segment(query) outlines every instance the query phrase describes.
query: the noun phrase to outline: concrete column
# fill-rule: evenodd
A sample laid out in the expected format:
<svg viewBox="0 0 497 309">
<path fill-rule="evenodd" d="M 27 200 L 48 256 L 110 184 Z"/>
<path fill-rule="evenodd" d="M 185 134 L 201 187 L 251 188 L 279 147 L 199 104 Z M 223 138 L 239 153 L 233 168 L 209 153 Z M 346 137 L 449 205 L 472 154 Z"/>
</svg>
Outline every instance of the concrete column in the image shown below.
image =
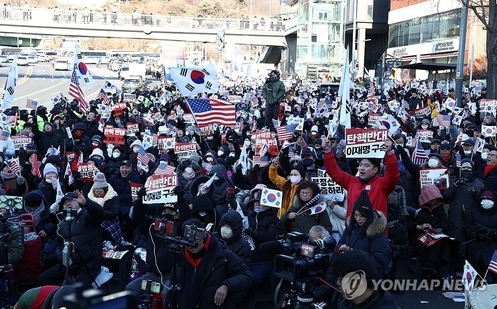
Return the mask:
<svg viewBox="0 0 497 309">
<path fill-rule="evenodd" d="M 357 60 L 359 65 L 357 75 L 355 76 L 359 77 L 363 77 L 364 73 L 364 67 L 365 53 L 366 29 L 362 28 L 358 28 L 357 47 Z"/>
</svg>

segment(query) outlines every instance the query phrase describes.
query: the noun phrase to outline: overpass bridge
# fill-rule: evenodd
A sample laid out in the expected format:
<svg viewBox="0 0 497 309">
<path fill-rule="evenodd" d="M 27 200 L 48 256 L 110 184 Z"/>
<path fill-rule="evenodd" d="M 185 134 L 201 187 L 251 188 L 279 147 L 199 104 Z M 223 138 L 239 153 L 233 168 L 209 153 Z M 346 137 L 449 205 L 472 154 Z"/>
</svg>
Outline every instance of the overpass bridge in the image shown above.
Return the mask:
<svg viewBox="0 0 497 309">
<path fill-rule="evenodd" d="M 91 12 L 87 10 L 34 9 L 25 10 L 19 7 L 4 7 L 4 11 L 0 13 L 0 28 L 3 35 L 8 36 L 38 35 L 45 36 L 108 38 L 118 38 L 214 43 L 218 31 L 226 20 L 227 25 L 225 37 L 227 42 L 235 44 L 283 47 L 287 48 L 286 36 L 296 32 L 297 16 L 287 21 L 277 20 L 218 19 L 197 17 L 180 17 L 155 14 L 123 14 L 115 12 Z"/>
</svg>

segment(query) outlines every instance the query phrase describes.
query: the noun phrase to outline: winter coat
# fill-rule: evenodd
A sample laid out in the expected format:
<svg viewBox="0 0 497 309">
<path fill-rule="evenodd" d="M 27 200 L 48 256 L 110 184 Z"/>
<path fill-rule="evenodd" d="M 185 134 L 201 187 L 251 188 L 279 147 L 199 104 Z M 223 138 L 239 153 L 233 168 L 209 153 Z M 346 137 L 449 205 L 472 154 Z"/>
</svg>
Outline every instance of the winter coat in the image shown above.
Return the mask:
<svg viewBox="0 0 497 309">
<path fill-rule="evenodd" d="M 169 246 L 173 243 L 163 237 L 159 237 L 158 232 L 154 228 L 152 219 L 146 215 L 144 205 L 139 202 L 133 208 L 133 219 L 143 236 L 147 237 L 146 252 L 147 250 L 146 261 L 148 267 L 148 271 L 159 276 L 160 274 L 165 275 L 170 273 L 172 268 L 174 265 L 174 255 L 169 250 Z M 177 223 L 174 226 L 174 231 L 173 235 L 177 235 L 177 232 L 180 227 Z"/>
<path fill-rule="evenodd" d="M 113 240 L 114 243 L 120 243 L 122 239 L 122 230 L 121 226 L 119 222 L 119 206 L 118 193 L 109 185 L 105 196 L 101 198 L 96 197 L 93 192 L 93 186 L 88 194 L 88 198 L 103 207 L 104 211 L 104 219 L 101 226 L 103 230 L 104 238 L 105 239 Z"/>
<path fill-rule="evenodd" d="M 104 211 L 101 206 L 89 199 L 86 199 L 86 203 L 77 214 L 72 221 L 68 222 L 60 217 L 63 213 L 59 213 L 59 218 L 61 220 L 58 225 L 57 234 L 57 249 L 56 253 L 60 262 L 62 262 L 62 251 L 64 246 L 64 242 L 71 241 L 74 245 L 73 247 L 74 251 L 71 255 L 71 259 L 73 263 L 71 267 L 80 268 L 85 264 L 97 262 L 101 263 L 103 258 L 102 255 L 102 239 L 101 226 L 104 216 Z"/>
<path fill-rule="evenodd" d="M 281 190 L 283 195 L 281 207 L 278 211 L 278 217 L 282 217 L 292 205 L 296 192 L 297 192 L 298 184 L 292 184 L 290 181 L 283 177 L 279 176 L 277 172 L 278 168 L 276 165 L 270 163 L 268 175 L 270 180 Z"/>
<path fill-rule="evenodd" d="M 344 244 L 354 250 L 361 250 L 370 253 L 375 259 L 377 266 L 377 279 L 381 279 L 388 265 L 389 259 L 390 244 L 384 233 L 387 223 L 385 215 L 377 210 L 376 214 L 377 218 L 367 227 L 365 236 L 361 236 L 361 227 L 358 225 L 351 226 L 350 223 L 352 215 L 347 218 L 348 226 L 338 243 L 336 247 L 336 252 L 339 253 L 339 248 Z"/>
<path fill-rule="evenodd" d="M 228 177 L 226 168 L 222 165 L 216 164 L 212 168 L 209 175 L 214 175 L 216 172 L 219 179 L 214 181 L 213 185 L 210 190 L 214 190 L 213 191 L 212 197 L 216 205 L 216 208 L 224 214 L 228 209 L 228 204 L 226 200 L 227 190 L 228 187 L 234 187 L 233 183 Z"/>
<path fill-rule="evenodd" d="M 474 241 L 468 242 L 466 250 L 467 260 L 478 269 L 484 269 L 488 266 L 493 255 L 497 247 L 497 209 L 495 206 L 488 210 L 483 209 L 479 203 L 477 206 L 466 212 L 466 224 L 463 230 L 466 234 L 467 239 L 470 240 L 474 239 Z M 472 235 L 469 227 L 474 225 L 480 225 L 489 229 L 489 233 L 483 237 L 476 235 Z"/>
<path fill-rule="evenodd" d="M 346 300 L 342 300 L 339 304 L 338 309 L 397 309 L 399 308 L 396 302 L 394 297 L 387 291 L 380 289 L 379 291 L 375 291 L 370 297 L 363 302 L 359 304 L 355 304 L 351 301 Z"/>
<path fill-rule="evenodd" d="M 477 173 L 477 177 L 481 179 L 486 187 L 493 188 L 497 188 L 497 166 L 496 166 L 487 173 L 485 175 L 485 170 L 489 170 L 490 166 L 484 165 Z"/>
<path fill-rule="evenodd" d="M 39 153 L 43 156 L 46 154 L 48 149 L 52 147 L 56 149 L 62 149 L 63 144 L 64 146 L 64 141 L 62 137 L 54 132 L 43 132 L 40 134 L 40 138 L 39 143 L 37 143 Z"/>
<path fill-rule="evenodd" d="M 125 178 L 122 177 L 120 173 L 112 176 L 108 182 L 114 189 L 118 193 L 119 207 L 121 214 L 128 214 L 132 204 L 131 189 L 130 182 L 140 183 L 139 176 L 135 171 L 131 171 L 131 173 Z"/>
<path fill-rule="evenodd" d="M 441 228 L 443 233 L 448 233 L 448 221 L 443 205 L 443 198 L 441 194 L 439 189 L 433 185 L 430 185 L 423 188 L 419 197 L 420 209 L 415 219 L 417 225 L 421 225 L 427 223 L 429 223 L 433 229 L 437 229 Z M 441 202 L 439 204 L 431 207 L 427 207 L 427 203 L 431 201 L 437 199 Z M 422 231 L 417 231 L 417 236 L 419 236 L 425 232 Z"/>
<path fill-rule="evenodd" d="M 274 254 L 270 252 L 260 250 L 259 248 L 260 244 L 270 241 L 273 241 L 277 239 L 277 233 L 275 229 L 275 225 L 280 221 L 274 214 L 273 210 L 271 208 L 257 214 L 254 212 L 250 213 L 247 217 L 249 224 L 249 228 L 250 228 L 257 232 L 252 235 L 251 236 L 254 242 L 255 247 L 253 251 L 251 260 L 252 262 L 269 261 L 273 262 L 274 258 Z"/>
<path fill-rule="evenodd" d="M 474 176 L 469 179 L 463 181 L 460 185 L 455 186 L 456 177 L 451 177 L 450 185 L 443 193 L 444 198 L 450 202 L 448 210 L 448 235 L 461 242 L 466 240 L 463 230 L 463 226 L 465 225 L 464 209 L 469 210 L 476 206 L 480 191 L 484 186 L 483 182 Z"/>
<path fill-rule="evenodd" d="M 0 241 L 1 246 L 0 253 L 0 265 L 4 265 L 9 264 L 15 265 L 21 258 L 24 252 L 23 234 L 20 230 L 19 227 L 10 222 L 7 221 L 5 226 L 5 222 L 0 224 L 0 232 L 4 233 L 8 233 L 8 235 Z M 8 250 L 7 255 L 8 261 L 4 261 L 6 256 L 4 250 Z"/>
<path fill-rule="evenodd" d="M 302 211 L 302 210 L 305 204 L 301 201 L 299 196 L 295 196 L 293 204 L 281 218 L 281 220 L 284 224 L 287 230 L 295 231 L 303 233 L 308 234 L 311 228 L 316 225 L 321 225 L 332 234 L 333 230 L 330 220 L 329 216 L 326 210 L 312 216 L 310 211 Z M 325 203 L 325 199 L 322 195 L 311 205 L 313 206 L 317 205 L 321 203 Z M 293 212 L 297 213 L 297 212 L 301 211 L 301 212 L 294 220 L 290 220 L 288 217 L 289 214 Z"/>
<path fill-rule="evenodd" d="M 233 233 L 233 237 L 226 239 L 222 238 L 226 242 L 228 249 L 238 256 L 247 267 L 250 267 L 250 262 L 252 254 L 251 249 L 249 244 L 242 236 L 242 227 L 243 229 L 242 219 L 241 215 L 235 211 L 229 211 L 221 217 L 218 230 L 219 232 L 217 236 L 221 237 L 220 228 L 225 224 L 232 228 Z"/>
<path fill-rule="evenodd" d="M 194 259 L 186 248 L 180 258 L 180 262 L 177 264 L 176 273 L 178 281 L 182 287 L 179 297 L 179 301 L 180 307 L 185 309 L 202 308 L 200 309 L 237 308 L 234 299 L 237 293 L 244 292 L 250 288 L 252 284 L 252 278 L 250 270 L 234 253 L 227 249 L 226 245 L 208 233 L 205 242 L 205 255 L 197 260 Z M 214 296 L 218 288 L 224 284 L 228 286 L 228 294 L 222 306 L 214 305 Z"/>
<path fill-rule="evenodd" d="M 270 105 L 277 104 L 279 104 L 280 101 L 283 97 L 285 93 L 285 87 L 282 81 L 278 79 L 279 80 L 270 81 L 266 82 L 263 87 L 261 94 L 266 100 L 266 103 Z M 271 91 L 268 86 L 268 85 L 271 85 Z"/>
<path fill-rule="evenodd" d="M 37 185 L 36 190 L 40 190 L 43 194 L 47 202 L 47 207 L 49 207 L 54 203 L 56 202 L 57 190 L 58 189 L 54 189 L 52 184 L 51 183 L 47 183 L 43 177 L 43 180 Z M 65 185 L 62 182 L 60 183 L 62 191 L 64 194 L 66 191 Z"/>
<path fill-rule="evenodd" d="M 124 156 L 122 155 L 118 158 L 109 158 L 106 164 L 104 171 L 106 178 L 109 179 L 113 176 L 119 174 L 120 172 L 120 168 L 121 164 L 124 159 Z"/>
<path fill-rule="evenodd" d="M 41 231 L 45 231 L 48 239 L 56 229 L 56 225 L 50 221 L 49 214 L 49 209 L 50 205 L 41 191 L 37 190 L 34 190 L 29 193 L 35 194 L 42 199 L 42 203 L 39 207 L 43 208 L 39 214 L 34 218 L 36 226 L 35 231 L 37 234 Z M 25 206 L 16 214 L 19 215 L 30 213 L 33 213 L 30 209 Z M 34 212 L 35 213 L 38 211 L 36 209 Z"/>
<path fill-rule="evenodd" d="M 387 212 L 387 199 L 389 195 L 395 188 L 398 182 L 400 176 L 396 155 L 385 155 L 385 161 L 386 169 L 385 174 L 381 177 L 377 175 L 371 179 L 366 183 L 361 182 L 360 178 L 351 175 L 341 170 L 338 165 L 333 152 L 328 152 L 325 156 L 325 165 L 327 173 L 333 180 L 347 191 L 347 205 L 353 205 L 363 190 L 367 190 L 369 198 L 373 205 L 374 209 L 386 214 Z M 347 212 L 347 218 L 352 212 L 354 207 L 348 207 Z"/>
</svg>

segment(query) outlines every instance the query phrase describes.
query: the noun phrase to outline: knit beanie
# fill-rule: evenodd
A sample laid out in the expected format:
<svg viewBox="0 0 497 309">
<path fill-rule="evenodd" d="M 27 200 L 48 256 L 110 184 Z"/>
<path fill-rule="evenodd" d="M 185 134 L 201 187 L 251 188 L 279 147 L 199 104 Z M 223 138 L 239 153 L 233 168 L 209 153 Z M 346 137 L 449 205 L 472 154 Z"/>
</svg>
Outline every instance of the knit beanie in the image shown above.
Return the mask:
<svg viewBox="0 0 497 309">
<path fill-rule="evenodd" d="M 39 207 L 42 202 L 42 197 L 40 196 L 36 193 L 31 192 L 27 194 L 24 199 L 25 206 L 30 207 Z"/>
<path fill-rule="evenodd" d="M 297 170 L 301 176 L 301 177 L 303 180 L 306 176 L 305 171 L 303 167 L 298 165 L 298 166 L 291 167 L 291 170 Z"/>
<path fill-rule="evenodd" d="M 107 188 L 108 186 L 108 182 L 107 184 L 106 178 L 104 174 L 100 172 L 99 172 L 95 175 L 94 180 L 93 189 Z"/>
<path fill-rule="evenodd" d="M 47 163 L 44 168 L 43 171 L 43 176 L 45 177 L 47 173 L 48 173 L 52 172 L 56 174 L 58 173 L 56 168 L 51 163 Z"/>
<path fill-rule="evenodd" d="M 357 210 L 361 212 L 368 213 L 372 213 L 373 211 L 373 205 L 372 205 L 367 192 L 366 190 L 363 190 L 358 198 L 354 204 L 353 211 Z"/>
</svg>

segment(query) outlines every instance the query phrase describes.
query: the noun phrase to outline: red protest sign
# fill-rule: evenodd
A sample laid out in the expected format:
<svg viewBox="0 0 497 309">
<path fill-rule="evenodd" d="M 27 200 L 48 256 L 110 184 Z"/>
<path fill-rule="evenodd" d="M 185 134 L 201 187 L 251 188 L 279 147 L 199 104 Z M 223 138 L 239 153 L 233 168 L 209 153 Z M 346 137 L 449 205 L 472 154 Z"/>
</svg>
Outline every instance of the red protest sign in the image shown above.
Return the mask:
<svg viewBox="0 0 497 309">
<path fill-rule="evenodd" d="M 93 165 L 93 161 L 92 163 L 87 162 L 83 162 L 78 164 L 78 171 L 79 175 L 78 179 L 81 181 L 93 181 L 94 176 L 99 172 L 98 168 Z"/>
<path fill-rule="evenodd" d="M 111 144 L 125 145 L 125 141 L 126 129 L 122 128 L 118 128 L 110 127 L 106 126 L 104 129 L 104 143 Z"/>
</svg>

